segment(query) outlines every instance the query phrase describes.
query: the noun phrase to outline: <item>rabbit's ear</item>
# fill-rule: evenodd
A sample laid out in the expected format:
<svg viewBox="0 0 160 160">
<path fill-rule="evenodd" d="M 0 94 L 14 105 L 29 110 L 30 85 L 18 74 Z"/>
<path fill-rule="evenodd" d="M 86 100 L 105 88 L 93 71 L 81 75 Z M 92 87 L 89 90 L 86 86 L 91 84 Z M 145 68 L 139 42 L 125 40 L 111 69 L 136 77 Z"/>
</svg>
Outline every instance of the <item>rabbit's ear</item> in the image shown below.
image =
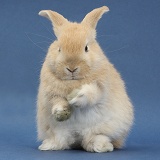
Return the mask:
<svg viewBox="0 0 160 160">
<path fill-rule="evenodd" d="M 97 25 L 98 20 L 101 18 L 104 13 L 109 11 L 109 8 L 106 6 L 102 6 L 104 7 L 97 8 L 88 13 L 83 20 L 82 23 L 89 25 L 91 28 L 95 29 Z"/>
<path fill-rule="evenodd" d="M 49 10 L 43 10 L 39 12 L 39 15 L 47 18 L 51 21 L 54 28 L 54 29 L 56 36 L 58 36 L 58 32 L 59 32 L 61 26 L 62 26 L 69 21 L 66 19 L 60 14 L 56 12 Z"/>
</svg>

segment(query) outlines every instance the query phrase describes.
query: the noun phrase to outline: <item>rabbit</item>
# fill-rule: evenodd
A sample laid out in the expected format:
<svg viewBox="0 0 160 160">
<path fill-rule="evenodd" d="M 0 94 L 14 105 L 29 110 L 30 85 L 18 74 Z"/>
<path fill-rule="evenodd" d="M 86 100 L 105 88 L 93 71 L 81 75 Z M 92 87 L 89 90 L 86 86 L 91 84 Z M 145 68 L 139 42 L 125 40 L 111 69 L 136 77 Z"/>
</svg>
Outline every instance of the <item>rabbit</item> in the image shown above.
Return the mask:
<svg viewBox="0 0 160 160">
<path fill-rule="evenodd" d="M 50 46 L 41 70 L 37 102 L 37 125 L 38 139 L 43 143 L 39 146 L 39 150 L 62 150 L 82 147 L 81 148 L 89 152 L 109 152 L 114 150 L 114 148 L 122 148 L 133 123 L 134 115 L 132 104 L 126 92 L 125 85 L 119 73 L 105 55 L 96 40 L 96 29 L 97 23 L 104 13 L 109 11 L 107 5 L 93 10 L 85 16 L 81 23 L 70 22 L 59 13 L 49 10 L 43 10 L 39 12 L 39 15 L 46 17 L 52 22 L 54 32 L 57 38 Z"/>
</svg>

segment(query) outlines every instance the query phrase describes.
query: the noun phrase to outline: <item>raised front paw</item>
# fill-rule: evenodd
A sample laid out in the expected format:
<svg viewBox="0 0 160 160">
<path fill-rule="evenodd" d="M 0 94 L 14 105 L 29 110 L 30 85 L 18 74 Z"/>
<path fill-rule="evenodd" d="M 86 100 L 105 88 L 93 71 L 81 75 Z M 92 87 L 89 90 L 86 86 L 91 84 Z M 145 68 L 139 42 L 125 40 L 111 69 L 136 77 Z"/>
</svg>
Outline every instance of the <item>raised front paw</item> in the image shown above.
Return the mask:
<svg viewBox="0 0 160 160">
<path fill-rule="evenodd" d="M 64 121 L 68 119 L 69 119 L 69 118 L 71 115 L 71 108 L 69 107 L 63 107 L 59 106 L 61 107 L 57 107 L 52 111 L 54 116 L 57 121 Z"/>
<path fill-rule="evenodd" d="M 87 103 L 87 99 L 84 92 L 81 90 L 74 90 L 70 95 L 69 94 L 67 99 L 69 103 L 72 107 L 84 107 Z"/>
<path fill-rule="evenodd" d="M 81 86 L 81 89 L 76 89 L 71 92 L 68 96 L 67 99 L 70 105 L 76 107 L 83 107 L 90 106 L 95 104 L 99 101 L 101 94 L 100 89 L 96 86 L 98 85 L 94 83 L 92 84 L 85 84 Z"/>
</svg>

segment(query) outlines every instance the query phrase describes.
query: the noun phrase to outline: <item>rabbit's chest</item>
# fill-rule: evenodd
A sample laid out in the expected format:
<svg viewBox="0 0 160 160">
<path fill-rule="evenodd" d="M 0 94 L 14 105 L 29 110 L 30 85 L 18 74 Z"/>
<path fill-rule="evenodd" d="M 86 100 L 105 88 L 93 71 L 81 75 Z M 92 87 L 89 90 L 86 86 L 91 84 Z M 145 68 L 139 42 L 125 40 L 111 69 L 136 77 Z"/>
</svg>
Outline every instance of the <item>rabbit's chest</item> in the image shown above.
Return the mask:
<svg viewBox="0 0 160 160">
<path fill-rule="evenodd" d="M 97 108 L 97 106 L 91 108 L 79 109 L 74 110 L 71 117 L 65 122 L 61 126 L 62 130 L 63 128 L 65 133 L 65 131 L 67 132 L 74 137 L 78 138 L 78 139 L 82 137 L 87 132 L 94 128 L 95 128 L 100 125 L 100 124 L 105 122 L 105 123 L 111 119 L 111 115 L 107 111 L 105 108 L 100 108 L 102 109 Z"/>
</svg>

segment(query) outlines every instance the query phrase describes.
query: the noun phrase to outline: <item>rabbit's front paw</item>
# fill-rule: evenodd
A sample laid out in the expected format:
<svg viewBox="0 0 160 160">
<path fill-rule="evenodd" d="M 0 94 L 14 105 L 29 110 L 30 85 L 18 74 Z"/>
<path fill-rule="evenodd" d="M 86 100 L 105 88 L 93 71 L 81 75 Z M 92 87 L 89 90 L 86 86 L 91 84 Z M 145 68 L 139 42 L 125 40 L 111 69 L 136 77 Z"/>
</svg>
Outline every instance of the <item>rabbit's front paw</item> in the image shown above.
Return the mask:
<svg viewBox="0 0 160 160">
<path fill-rule="evenodd" d="M 76 96 L 73 98 L 69 100 L 69 104 L 74 107 L 84 107 L 87 103 L 87 99 L 84 93 L 80 91 L 81 92 L 78 92 Z"/>
<path fill-rule="evenodd" d="M 82 89 L 77 89 L 72 91 L 68 96 L 67 99 L 70 105 L 76 107 L 83 107 L 90 106 L 96 104 L 99 99 L 100 94 L 101 95 L 98 88 L 96 84 L 85 84 L 80 88 Z"/>
<path fill-rule="evenodd" d="M 56 108 L 52 111 L 54 116 L 57 121 L 64 121 L 68 119 L 69 119 L 69 118 L 71 115 L 71 108 L 69 107 L 58 107 Z"/>
</svg>

